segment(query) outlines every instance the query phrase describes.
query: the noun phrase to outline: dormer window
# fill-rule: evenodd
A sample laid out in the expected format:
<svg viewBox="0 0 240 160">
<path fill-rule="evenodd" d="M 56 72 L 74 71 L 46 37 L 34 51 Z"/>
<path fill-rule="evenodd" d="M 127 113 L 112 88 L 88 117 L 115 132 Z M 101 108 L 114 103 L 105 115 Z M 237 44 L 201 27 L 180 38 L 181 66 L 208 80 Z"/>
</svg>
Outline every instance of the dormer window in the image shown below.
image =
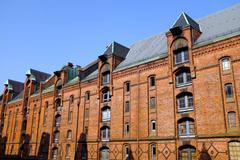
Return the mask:
<svg viewBox="0 0 240 160">
<path fill-rule="evenodd" d="M 180 49 L 176 51 L 173 52 L 175 52 L 174 55 L 175 60 L 175 64 L 178 64 L 186 62 L 189 60 L 189 56 L 187 48 L 183 48 L 185 49 Z"/>
</svg>

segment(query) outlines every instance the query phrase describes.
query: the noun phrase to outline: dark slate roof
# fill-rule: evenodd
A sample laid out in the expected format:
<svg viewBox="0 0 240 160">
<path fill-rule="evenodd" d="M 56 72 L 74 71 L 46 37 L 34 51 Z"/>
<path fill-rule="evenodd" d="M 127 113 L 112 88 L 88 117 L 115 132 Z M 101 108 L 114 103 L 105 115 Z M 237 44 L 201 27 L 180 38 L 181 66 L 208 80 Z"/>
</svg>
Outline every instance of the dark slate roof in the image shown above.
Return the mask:
<svg viewBox="0 0 240 160">
<path fill-rule="evenodd" d="M 145 63 L 159 58 L 166 57 L 167 53 L 167 41 L 166 37 L 165 32 L 158 35 L 138 42 L 130 46 L 130 50 L 127 55 L 125 60 L 118 65 L 116 69 L 116 71 L 122 69 L 131 67 L 136 65 L 139 64 Z"/>
<path fill-rule="evenodd" d="M 23 90 L 24 86 L 25 85 L 21 82 L 16 81 L 14 80 L 8 79 L 4 84 L 8 86 L 9 89 L 13 90 L 14 93 L 19 93 Z"/>
<path fill-rule="evenodd" d="M 128 53 L 129 50 L 130 49 L 116 42 L 112 42 L 106 49 L 104 53 L 104 55 L 109 55 L 113 54 L 119 57 L 124 58 L 125 58 Z"/>
<path fill-rule="evenodd" d="M 211 43 L 215 41 L 220 40 L 227 37 L 236 35 L 240 35 L 240 3 L 231 7 L 216 13 L 209 15 L 198 20 L 196 20 L 196 23 L 199 24 L 202 34 L 194 44 L 193 48 L 199 45 Z M 125 60 L 119 64 L 115 71 L 115 72 L 124 69 L 149 62 L 157 59 L 162 58 L 167 56 L 167 41 L 166 36 L 164 32 L 152 37 L 138 42 L 130 46 L 130 50 L 127 55 Z M 192 19 L 188 16 L 186 16 L 189 22 L 193 25 L 195 25 Z"/>
<path fill-rule="evenodd" d="M 239 33 L 240 31 L 240 4 L 238 4 L 231 7 L 213 14 L 211 14 L 207 16 L 202 18 L 197 21 L 200 25 L 202 33 L 201 35 L 195 43 L 196 44 L 205 42 L 205 43 L 210 41 L 215 40 L 220 37 L 228 35 L 235 33 Z"/>
<path fill-rule="evenodd" d="M 187 26 L 191 26 L 195 29 L 199 31 L 200 31 L 200 29 L 199 24 L 195 21 L 189 16 L 184 12 L 179 16 L 179 17 L 172 27 L 173 28 L 178 27 L 183 28 Z"/>
<path fill-rule="evenodd" d="M 37 70 L 31 69 L 29 69 L 26 73 L 26 75 L 33 75 L 35 79 L 35 81 L 39 82 L 44 81 L 50 77 L 51 75 L 47 73 L 42 72 Z"/>
</svg>

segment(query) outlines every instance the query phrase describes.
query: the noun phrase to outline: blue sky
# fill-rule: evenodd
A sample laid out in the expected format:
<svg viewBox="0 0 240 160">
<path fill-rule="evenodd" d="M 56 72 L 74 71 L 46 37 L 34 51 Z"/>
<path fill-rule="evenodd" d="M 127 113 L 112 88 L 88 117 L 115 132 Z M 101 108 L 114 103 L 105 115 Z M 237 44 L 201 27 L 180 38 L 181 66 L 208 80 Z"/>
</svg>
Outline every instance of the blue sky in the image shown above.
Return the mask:
<svg viewBox="0 0 240 160">
<path fill-rule="evenodd" d="M 207 15 L 231 6 L 240 2 L 239 0 L 203 0 L 199 1 L 185 0 L 171 0 L 167 1 L 153 0 L 146 1 L 140 0 L 89 0 L 85 1 L 81 0 L 0 0 L 0 92 L 4 88 L 3 84 L 5 80 L 10 79 L 21 81 L 25 81 L 25 72 L 30 68 L 40 70 L 51 74 L 68 62 L 84 66 L 97 58 L 104 50 L 109 43 L 115 41 L 127 46 L 131 45 L 135 42 L 167 30 L 171 26 L 183 10 L 193 18 L 197 19 Z"/>
</svg>

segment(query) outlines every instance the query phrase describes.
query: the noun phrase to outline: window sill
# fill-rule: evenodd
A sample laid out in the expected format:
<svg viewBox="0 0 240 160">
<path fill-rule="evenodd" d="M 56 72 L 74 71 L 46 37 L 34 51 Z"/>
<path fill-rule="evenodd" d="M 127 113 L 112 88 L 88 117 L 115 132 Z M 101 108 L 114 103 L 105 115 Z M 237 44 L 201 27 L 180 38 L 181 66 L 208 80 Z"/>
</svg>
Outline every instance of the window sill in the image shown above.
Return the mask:
<svg viewBox="0 0 240 160">
<path fill-rule="evenodd" d="M 182 113 L 194 111 L 194 108 L 180 109 L 178 107 L 178 113 Z"/>
<path fill-rule="evenodd" d="M 226 98 L 226 102 L 229 103 L 234 103 L 234 98 Z"/>
<path fill-rule="evenodd" d="M 179 138 L 195 138 L 195 135 L 179 135 Z"/>
<path fill-rule="evenodd" d="M 183 87 L 192 85 L 192 81 L 191 83 L 187 83 L 178 85 L 175 86 L 178 88 L 182 88 Z"/>
<path fill-rule="evenodd" d="M 176 63 L 175 61 L 175 66 L 176 66 L 180 67 L 178 66 L 183 65 L 186 63 L 189 63 L 189 60 L 185 61 Z"/>
</svg>

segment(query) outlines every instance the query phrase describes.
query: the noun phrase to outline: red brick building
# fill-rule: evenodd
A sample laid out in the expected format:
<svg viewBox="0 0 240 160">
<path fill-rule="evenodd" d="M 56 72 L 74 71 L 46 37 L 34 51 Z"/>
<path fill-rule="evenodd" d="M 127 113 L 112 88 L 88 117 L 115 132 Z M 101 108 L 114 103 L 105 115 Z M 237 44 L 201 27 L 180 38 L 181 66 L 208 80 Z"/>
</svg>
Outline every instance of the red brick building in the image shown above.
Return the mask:
<svg viewBox="0 0 240 160">
<path fill-rule="evenodd" d="M 111 43 L 103 53 L 96 60 L 85 67 L 75 66 L 69 63 L 51 75 L 31 69 L 26 74 L 26 82 L 19 82 L 8 80 L 0 100 L 1 117 L 0 121 L 1 141 L 0 150 L 1 156 L 47 159 L 83 159 L 119 160 L 123 159 L 160 160 L 194 160 L 198 159 L 205 160 L 240 160 L 240 154 L 240 106 L 240 5 L 236 5 L 195 21 L 185 13 L 181 14 L 169 30 L 160 34 L 138 42 L 128 47 L 115 42 Z"/>
</svg>

